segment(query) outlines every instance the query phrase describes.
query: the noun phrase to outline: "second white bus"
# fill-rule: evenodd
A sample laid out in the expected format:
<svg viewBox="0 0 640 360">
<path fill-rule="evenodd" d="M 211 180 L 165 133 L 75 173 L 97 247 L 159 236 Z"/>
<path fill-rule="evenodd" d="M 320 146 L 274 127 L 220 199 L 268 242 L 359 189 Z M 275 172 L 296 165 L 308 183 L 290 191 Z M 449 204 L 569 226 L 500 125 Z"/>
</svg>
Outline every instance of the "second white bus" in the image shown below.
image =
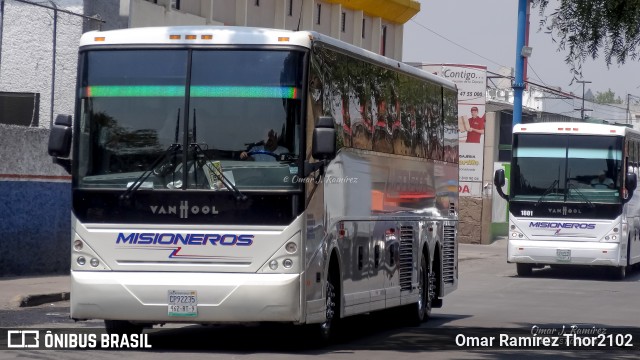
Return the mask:
<svg viewBox="0 0 640 360">
<path fill-rule="evenodd" d="M 505 184 L 505 171 L 501 169 L 496 171 L 494 180 L 498 193 L 508 201 L 508 262 L 516 264 L 518 276 L 530 276 L 534 268 L 540 268 L 545 266 L 582 265 L 607 266 L 615 278 L 624 279 L 628 266 L 640 262 L 640 241 L 639 196 L 634 194 L 640 157 L 640 133 L 624 126 L 587 123 L 535 123 L 516 125 L 513 130 L 513 140 L 508 195 L 501 189 Z"/>
</svg>

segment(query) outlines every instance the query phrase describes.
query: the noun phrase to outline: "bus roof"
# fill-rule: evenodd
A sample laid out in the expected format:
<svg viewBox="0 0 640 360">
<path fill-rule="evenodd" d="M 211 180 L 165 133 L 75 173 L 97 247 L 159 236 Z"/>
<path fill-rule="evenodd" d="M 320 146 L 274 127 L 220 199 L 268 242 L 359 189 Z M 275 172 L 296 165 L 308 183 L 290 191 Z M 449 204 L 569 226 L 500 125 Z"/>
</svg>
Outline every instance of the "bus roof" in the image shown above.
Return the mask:
<svg viewBox="0 0 640 360">
<path fill-rule="evenodd" d="M 80 47 L 93 46 L 142 45 L 238 45 L 265 45 L 298 46 L 309 48 L 315 40 L 360 57 L 412 75 L 430 80 L 455 91 L 457 86 L 451 81 L 396 60 L 383 56 L 323 34 L 311 31 L 297 31 L 250 27 L 226 26 L 170 26 L 168 27 L 147 27 L 102 31 L 91 31 L 83 34 L 80 41 Z"/>
<path fill-rule="evenodd" d="M 638 133 L 636 131 L 627 127 L 618 125 L 602 124 L 579 122 L 543 122 L 539 123 L 518 124 L 514 126 L 513 134 L 524 133 L 553 134 L 597 135 L 623 136 L 629 132 Z"/>
</svg>

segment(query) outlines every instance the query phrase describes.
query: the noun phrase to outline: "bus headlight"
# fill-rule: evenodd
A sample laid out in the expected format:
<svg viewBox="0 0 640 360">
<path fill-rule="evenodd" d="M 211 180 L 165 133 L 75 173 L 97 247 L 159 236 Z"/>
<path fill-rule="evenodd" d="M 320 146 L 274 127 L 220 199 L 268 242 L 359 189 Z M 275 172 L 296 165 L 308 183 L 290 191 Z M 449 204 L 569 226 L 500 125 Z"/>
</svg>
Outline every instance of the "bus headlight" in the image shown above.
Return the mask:
<svg viewBox="0 0 640 360">
<path fill-rule="evenodd" d="M 278 267 L 278 262 L 276 260 L 272 260 L 269 264 L 270 269 L 272 270 L 276 270 Z"/>
<path fill-rule="evenodd" d="M 603 239 L 605 241 L 617 241 L 618 239 L 618 234 L 609 232 L 611 233 L 606 234 Z"/>
<path fill-rule="evenodd" d="M 83 242 L 81 240 L 77 239 L 76 239 L 73 246 L 76 251 L 81 251 L 83 247 Z"/>
<path fill-rule="evenodd" d="M 86 264 L 86 260 L 85 257 L 81 256 L 79 256 L 76 261 L 78 265 L 82 266 Z"/>
<path fill-rule="evenodd" d="M 294 242 L 290 242 L 288 243 L 287 243 L 285 248 L 287 252 L 292 254 L 296 252 L 297 250 L 297 244 Z"/>
<path fill-rule="evenodd" d="M 293 260 L 289 259 L 285 259 L 284 261 L 283 259 L 283 266 L 286 268 L 291 268 L 293 265 Z"/>
<path fill-rule="evenodd" d="M 97 267 L 100 263 L 98 259 L 96 258 L 91 258 L 90 263 L 91 266 L 93 267 Z"/>
</svg>

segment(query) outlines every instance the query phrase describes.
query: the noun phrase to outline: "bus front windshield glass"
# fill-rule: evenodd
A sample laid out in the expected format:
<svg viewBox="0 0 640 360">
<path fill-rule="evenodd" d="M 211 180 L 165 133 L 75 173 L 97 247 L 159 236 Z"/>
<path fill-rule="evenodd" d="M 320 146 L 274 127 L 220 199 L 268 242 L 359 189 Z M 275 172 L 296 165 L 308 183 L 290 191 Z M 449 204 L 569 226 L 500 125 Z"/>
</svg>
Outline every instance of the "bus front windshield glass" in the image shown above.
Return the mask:
<svg viewBox="0 0 640 360">
<path fill-rule="evenodd" d="M 622 176 L 622 138 L 610 136 L 582 135 L 515 134 L 514 139 L 514 150 L 510 197 L 515 201 L 552 202 L 620 203 L 620 196 Z"/>
<path fill-rule="evenodd" d="M 285 180 L 298 173 L 298 160 L 300 152 L 300 129 L 303 52 L 287 50 L 255 50 L 203 49 L 185 50 L 124 49 L 120 50 L 94 50 L 83 53 L 79 92 L 80 104 L 77 162 L 77 187 L 127 189 L 147 171 L 151 174 L 141 182 L 140 189 L 201 189 L 224 190 L 229 182 L 240 190 L 263 189 L 287 190 L 299 188 L 298 184 Z"/>
</svg>

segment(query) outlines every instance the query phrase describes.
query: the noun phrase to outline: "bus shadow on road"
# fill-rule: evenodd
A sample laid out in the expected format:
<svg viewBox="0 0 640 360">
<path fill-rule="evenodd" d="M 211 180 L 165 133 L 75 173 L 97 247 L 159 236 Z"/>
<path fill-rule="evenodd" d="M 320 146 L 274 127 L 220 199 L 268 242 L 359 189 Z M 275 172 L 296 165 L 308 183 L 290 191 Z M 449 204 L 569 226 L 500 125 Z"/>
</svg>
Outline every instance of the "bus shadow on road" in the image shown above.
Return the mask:
<svg viewBox="0 0 640 360">
<path fill-rule="evenodd" d="M 524 278 L 551 278 L 571 280 L 586 280 L 609 281 L 636 282 L 640 280 L 640 266 L 636 265 L 627 268 L 625 280 L 616 280 L 612 267 L 596 266 L 560 265 L 557 265 L 555 266 L 549 266 L 539 269 L 534 268 L 532 274 L 528 276 Z M 522 277 L 515 274 L 511 277 Z"/>
<path fill-rule="evenodd" d="M 407 326 L 406 321 L 401 320 L 394 311 L 385 311 L 378 313 L 349 317 L 342 320 L 338 337 L 327 343 L 320 340 L 313 327 L 283 324 L 265 324 L 261 323 L 251 324 L 215 325 L 190 325 L 178 328 L 167 328 L 155 327 L 148 331 L 149 339 L 154 351 L 202 352 L 207 351 L 240 354 L 263 352 L 269 353 L 324 354 L 329 352 L 355 350 L 421 351 L 432 350 L 443 350 L 452 344 L 450 335 L 441 334 L 440 328 L 443 324 L 466 317 L 451 315 L 439 317 L 435 315 L 419 326 Z"/>
</svg>

